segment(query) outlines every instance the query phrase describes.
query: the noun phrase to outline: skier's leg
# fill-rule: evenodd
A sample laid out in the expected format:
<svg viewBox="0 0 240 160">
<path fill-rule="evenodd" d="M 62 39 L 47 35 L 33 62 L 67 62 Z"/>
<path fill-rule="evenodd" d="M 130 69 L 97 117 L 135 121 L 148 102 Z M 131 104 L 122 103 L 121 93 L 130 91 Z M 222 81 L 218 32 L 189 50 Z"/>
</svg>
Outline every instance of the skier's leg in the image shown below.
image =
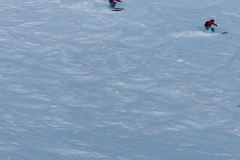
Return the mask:
<svg viewBox="0 0 240 160">
<path fill-rule="evenodd" d="M 117 2 L 110 2 L 110 7 L 113 8 L 115 7 L 116 3 Z"/>
<path fill-rule="evenodd" d="M 113 2 L 114 4 L 113 8 L 114 6 L 115 8 L 116 3 L 117 2 Z"/>
<path fill-rule="evenodd" d="M 110 6 L 108 7 L 112 7 L 113 6 L 112 2 L 109 2 Z"/>
</svg>

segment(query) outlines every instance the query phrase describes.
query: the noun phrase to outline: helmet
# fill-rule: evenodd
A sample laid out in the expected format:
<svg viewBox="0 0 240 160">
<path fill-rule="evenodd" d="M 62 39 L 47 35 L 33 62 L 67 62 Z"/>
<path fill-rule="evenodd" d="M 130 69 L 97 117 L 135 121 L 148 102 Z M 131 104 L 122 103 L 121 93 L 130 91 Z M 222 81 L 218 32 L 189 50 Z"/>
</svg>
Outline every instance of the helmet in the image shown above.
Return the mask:
<svg viewBox="0 0 240 160">
<path fill-rule="evenodd" d="M 214 22 L 214 19 L 212 19 L 210 20 Z"/>
</svg>

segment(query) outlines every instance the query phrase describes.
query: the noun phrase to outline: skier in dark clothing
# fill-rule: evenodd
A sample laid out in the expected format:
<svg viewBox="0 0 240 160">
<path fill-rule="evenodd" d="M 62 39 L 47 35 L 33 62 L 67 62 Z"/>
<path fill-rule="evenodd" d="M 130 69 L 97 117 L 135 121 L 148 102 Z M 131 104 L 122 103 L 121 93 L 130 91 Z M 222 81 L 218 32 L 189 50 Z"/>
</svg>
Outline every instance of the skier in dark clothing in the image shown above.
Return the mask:
<svg viewBox="0 0 240 160">
<path fill-rule="evenodd" d="M 214 31 L 214 27 L 213 29 L 212 25 L 217 26 L 217 24 L 213 22 L 215 21 L 212 19 L 208 21 L 205 23 L 205 26 L 208 31 L 210 28 L 213 33 Z"/>
</svg>

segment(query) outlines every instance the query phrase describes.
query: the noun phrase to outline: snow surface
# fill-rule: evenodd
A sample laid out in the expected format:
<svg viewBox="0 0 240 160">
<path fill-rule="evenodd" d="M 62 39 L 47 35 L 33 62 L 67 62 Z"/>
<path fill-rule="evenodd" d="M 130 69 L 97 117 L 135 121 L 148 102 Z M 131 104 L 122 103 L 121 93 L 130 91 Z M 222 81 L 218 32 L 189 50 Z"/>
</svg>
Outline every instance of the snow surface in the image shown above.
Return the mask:
<svg viewBox="0 0 240 160">
<path fill-rule="evenodd" d="M 240 156 L 240 93 L 240 29 L 240 0 L 235 0 L 170 0 L 128 0 L 118 3 L 116 7 L 124 7 L 125 11 L 117 12 L 110 11 L 107 0 L 2 0 L 0 7 L 0 107 L 0 160 L 238 160 Z M 209 33 L 202 27 L 205 21 L 213 18 L 218 25 L 215 33 Z M 224 35 L 219 33 L 229 31 Z"/>
</svg>

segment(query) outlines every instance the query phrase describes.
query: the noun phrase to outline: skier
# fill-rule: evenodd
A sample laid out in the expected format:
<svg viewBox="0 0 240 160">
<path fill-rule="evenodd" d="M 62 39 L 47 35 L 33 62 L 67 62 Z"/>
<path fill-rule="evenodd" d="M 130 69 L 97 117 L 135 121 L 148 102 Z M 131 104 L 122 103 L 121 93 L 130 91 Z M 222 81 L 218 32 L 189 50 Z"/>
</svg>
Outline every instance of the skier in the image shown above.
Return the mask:
<svg viewBox="0 0 240 160">
<path fill-rule="evenodd" d="M 212 32 L 214 32 L 214 28 L 211 26 L 213 25 L 217 27 L 217 24 L 213 22 L 215 21 L 212 19 L 208 21 L 206 21 L 205 26 L 207 30 L 211 29 Z"/>
<path fill-rule="evenodd" d="M 114 9 L 116 4 L 116 2 L 123 2 L 120 0 L 109 0 L 110 7 Z"/>
</svg>

